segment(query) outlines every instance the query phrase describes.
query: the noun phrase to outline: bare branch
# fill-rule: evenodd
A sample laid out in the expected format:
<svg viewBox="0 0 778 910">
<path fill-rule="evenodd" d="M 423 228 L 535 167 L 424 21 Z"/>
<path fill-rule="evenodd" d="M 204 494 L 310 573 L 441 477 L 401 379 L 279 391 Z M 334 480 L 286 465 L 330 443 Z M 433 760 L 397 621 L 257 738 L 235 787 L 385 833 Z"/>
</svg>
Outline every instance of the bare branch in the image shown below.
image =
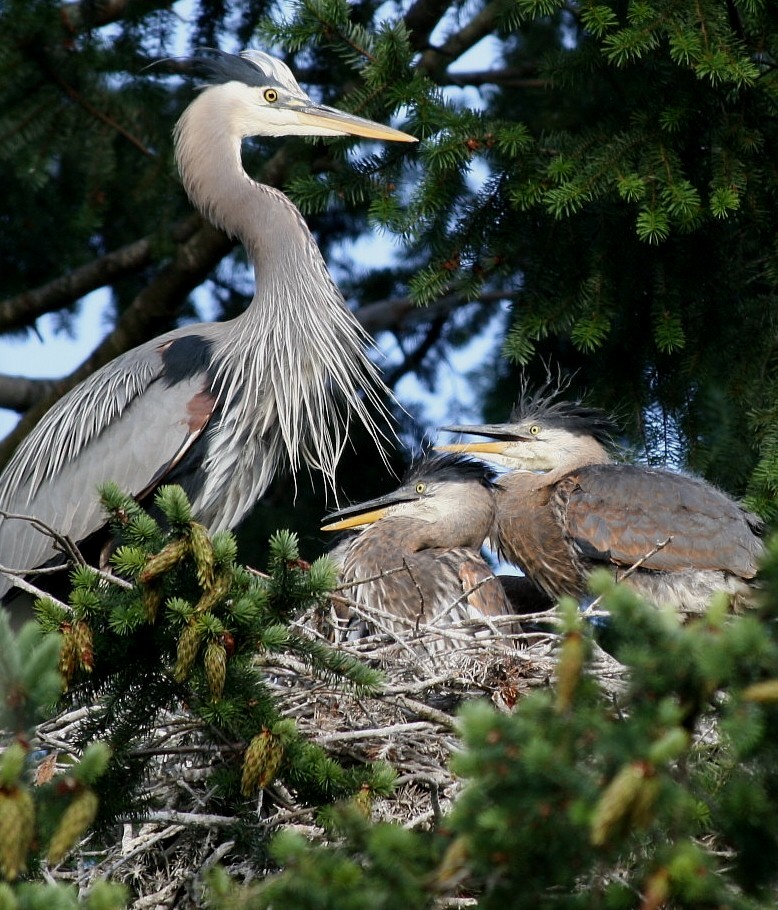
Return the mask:
<svg viewBox="0 0 778 910">
<path fill-rule="evenodd" d="M 146 822 L 179 825 L 210 826 L 226 826 L 235 825 L 235 818 L 231 816 L 220 816 L 212 814 L 185 812 L 167 809 L 148 812 Z"/>
<path fill-rule="evenodd" d="M 52 539 L 56 550 L 60 551 L 70 560 L 78 564 L 85 565 L 86 561 L 78 548 L 70 538 L 37 517 L 27 514 L 15 513 L 0 509 L 0 517 L 7 521 L 22 521 L 28 523 L 41 534 Z M 25 569 L 18 569 L 22 573 L 28 573 L 38 570 L 34 567 Z"/>
<path fill-rule="evenodd" d="M 538 69 L 533 63 L 523 67 L 512 67 L 498 70 L 446 73 L 437 80 L 440 85 L 470 86 L 479 87 L 485 85 L 499 85 L 504 87 L 528 89 L 544 89 L 549 87 L 549 81 L 538 76 Z"/>
<path fill-rule="evenodd" d="M 389 387 L 394 388 L 401 378 L 409 373 L 417 372 L 423 363 L 424 359 L 441 339 L 446 320 L 445 316 L 439 315 L 433 319 L 422 340 L 411 352 L 403 352 L 403 361 L 394 369 L 385 373 L 385 382 Z M 403 349 L 402 342 L 398 339 L 400 348 Z"/>
<path fill-rule="evenodd" d="M 358 741 L 372 737 L 379 738 L 399 734 L 436 732 L 436 728 L 428 721 L 411 721 L 410 722 L 384 726 L 374 729 L 363 728 L 358 730 L 338 731 L 317 736 L 313 741 L 321 745 L 339 742 Z M 450 716 L 445 715 L 447 722 L 451 722 Z"/>
<path fill-rule="evenodd" d="M 0 408 L 5 408 L 22 413 L 35 405 L 36 402 L 53 391 L 56 384 L 55 380 L 45 379 L 32 379 L 27 377 L 0 375 Z"/>
<path fill-rule="evenodd" d="M 454 32 L 438 48 L 431 48 L 423 53 L 419 62 L 419 68 L 426 71 L 436 82 L 440 80 L 448 67 L 459 57 L 486 36 L 494 31 L 500 12 L 504 7 L 500 0 L 492 0 L 460 29 Z"/>
<path fill-rule="evenodd" d="M 232 241 L 207 223 L 201 221 L 201 225 L 188 242 L 181 245 L 172 261 L 161 270 L 151 284 L 141 291 L 127 310 L 123 313 L 114 330 L 72 374 L 55 384 L 55 392 L 43 398 L 27 413 L 14 430 L 0 445 L 0 465 L 5 463 L 13 450 L 57 399 L 71 388 L 114 358 L 141 343 L 167 326 L 188 294 L 203 282 L 209 273 L 233 246 Z"/>
<path fill-rule="evenodd" d="M 431 322 L 439 317 L 448 315 L 455 310 L 472 303 L 491 304 L 513 299 L 518 293 L 513 289 L 484 292 L 473 298 L 454 292 L 440 298 L 427 306 L 417 306 L 410 297 L 390 298 L 360 307 L 355 313 L 356 318 L 369 334 L 374 335 L 382 331 L 402 332 L 412 325 Z"/>
<path fill-rule="evenodd" d="M 144 237 L 117 250 L 113 251 L 37 288 L 7 299 L 0 302 L 0 333 L 25 328 L 42 315 L 58 310 L 75 302 L 86 295 L 148 265 L 152 260 L 153 243 L 151 237 Z M 185 243 L 195 232 L 202 222 L 193 214 L 171 230 L 172 237 L 178 243 Z"/>
<path fill-rule="evenodd" d="M 96 3 L 89 0 L 78 0 L 78 2 L 64 3 L 61 9 L 61 17 L 64 25 L 70 32 L 78 32 L 87 28 L 104 26 L 114 23 L 137 9 L 145 13 L 149 12 L 154 8 L 165 9 L 172 5 L 171 0 L 100 0 Z"/>
<path fill-rule="evenodd" d="M 417 51 L 425 49 L 428 45 L 430 34 L 448 9 L 450 4 L 449 0 L 416 0 L 407 11 L 403 18 L 404 23 L 410 34 L 409 42 L 412 48 Z"/>
<path fill-rule="evenodd" d="M 670 535 L 645 554 L 622 573 L 616 575 L 616 581 L 620 583 L 632 575 L 636 571 L 649 559 L 668 545 L 673 539 L 673 535 Z M 583 613 L 587 615 L 593 615 L 592 613 L 602 600 L 602 595 L 598 595 L 586 608 Z"/>
<path fill-rule="evenodd" d="M 12 580 L 15 586 L 36 598 L 47 599 L 52 601 L 60 608 L 68 613 L 72 613 L 72 608 L 49 593 L 35 586 L 29 582 L 19 573 L 6 567 L 0 566 L 0 574 Z M 58 569 L 63 567 L 57 567 Z"/>
</svg>

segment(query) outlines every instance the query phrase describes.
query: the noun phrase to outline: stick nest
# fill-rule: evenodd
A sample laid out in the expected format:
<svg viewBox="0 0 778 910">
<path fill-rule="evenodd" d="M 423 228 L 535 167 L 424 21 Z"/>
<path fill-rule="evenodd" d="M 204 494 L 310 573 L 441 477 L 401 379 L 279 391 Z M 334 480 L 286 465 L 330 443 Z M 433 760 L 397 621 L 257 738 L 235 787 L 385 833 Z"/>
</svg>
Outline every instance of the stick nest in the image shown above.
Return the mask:
<svg viewBox="0 0 778 910">
<path fill-rule="evenodd" d="M 449 771 L 450 757 L 459 747 L 456 712 L 464 700 L 487 699 L 500 710 L 509 711 L 529 691 L 552 684 L 559 634 L 554 631 L 519 631 L 512 617 L 503 617 L 504 627 L 478 631 L 464 623 L 446 628 L 417 627 L 405 634 L 389 633 L 380 615 L 371 617 L 376 634 L 335 646 L 382 669 L 385 683 L 369 697 L 358 697 L 336 682 L 315 677 L 308 667 L 287 657 L 257 656 L 283 714 L 295 720 L 301 732 L 344 764 L 386 760 L 397 770 L 397 785 L 391 797 L 375 799 L 371 817 L 416 829 L 433 826 L 447 811 L 464 784 Z M 133 895 L 131 908 L 203 908 L 203 873 L 219 862 L 241 881 L 273 870 L 271 859 L 245 858 L 241 829 L 247 822 L 219 813 L 209 782 L 224 753 L 183 705 L 180 712 L 160 717 L 156 727 L 138 748 L 153 757 L 144 797 L 149 810 L 138 820 L 127 820 L 100 844 L 93 834 L 60 867 L 43 871 L 59 880 L 71 880 L 81 888 L 102 877 L 125 882 Z M 281 828 L 292 828 L 317 841 L 326 838 L 314 809 L 302 804 L 278 778 L 257 799 L 253 824 L 265 829 L 268 839 Z M 89 708 L 63 714 L 39 727 L 39 747 L 47 752 L 48 774 L 54 771 L 52 757 L 64 768 L 72 752 L 71 739 Z M 619 689 L 623 668 L 599 649 L 591 667 L 606 689 Z M 522 628 L 556 629 L 555 611 L 521 617 Z M 311 636 L 327 635 L 313 614 L 300 619 L 298 626 Z"/>
</svg>

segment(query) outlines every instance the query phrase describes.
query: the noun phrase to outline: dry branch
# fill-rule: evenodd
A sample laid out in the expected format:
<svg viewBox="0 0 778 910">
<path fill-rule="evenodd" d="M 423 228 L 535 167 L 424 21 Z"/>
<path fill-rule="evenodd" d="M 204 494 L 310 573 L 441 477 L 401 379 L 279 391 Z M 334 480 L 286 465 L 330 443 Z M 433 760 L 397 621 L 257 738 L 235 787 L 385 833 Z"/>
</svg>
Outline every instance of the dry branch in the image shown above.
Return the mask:
<svg viewBox="0 0 778 910">
<path fill-rule="evenodd" d="M 525 693 L 551 682 L 558 634 L 506 636 L 494 629 L 490 646 L 474 639 L 465 622 L 451 629 L 433 629 L 423 625 L 406 642 L 381 634 L 333 647 L 379 665 L 386 680 L 371 696 L 357 695 L 336 682 L 316 676 L 309 667 L 287 655 L 259 654 L 256 659 L 283 715 L 294 719 L 302 734 L 346 762 L 388 760 L 398 772 L 394 795 L 376 800 L 372 815 L 411 828 L 430 827 L 447 811 L 462 785 L 449 770 L 449 758 L 458 747 L 456 710 L 465 699 L 486 698 L 505 711 Z M 137 750 L 145 758 L 152 757 L 146 795 L 153 798 L 155 808 L 140 822 L 127 822 L 115 844 L 104 851 L 87 841 L 82 848 L 83 861 L 71 872 L 57 869 L 56 878 L 71 878 L 81 888 L 102 877 L 126 882 L 135 894 L 132 910 L 150 907 L 192 910 L 197 904 L 202 869 L 220 861 L 238 880 L 258 874 L 233 847 L 228 830 L 235 820 L 217 811 L 208 779 L 222 761 L 233 761 L 237 744 L 214 745 L 210 729 L 183 710 L 162 715 Z M 270 835 L 281 828 L 292 829 L 319 841 L 325 836 L 311 807 L 299 803 L 279 779 L 264 791 L 256 807 L 256 822 Z M 72 740 L 91 709 L 79 708 L 41 726 L 37 734 L 40 747 L 55 755 L 64 768 L 72 761 Z M 434 654 L 434 660 L 421 660 L 419 646 L 433 652 L 432 640 L 464 634 L 459 650 Z M 321 637 L 311 618 L 295 624 L 297 634 Z M 615 672 L 599 654 L 594 662 L 599 671 Z M 366 612 L 375 627 L 381 620 Z M 547 621 L 553 611 L 540 615 Z"/>
</svg>

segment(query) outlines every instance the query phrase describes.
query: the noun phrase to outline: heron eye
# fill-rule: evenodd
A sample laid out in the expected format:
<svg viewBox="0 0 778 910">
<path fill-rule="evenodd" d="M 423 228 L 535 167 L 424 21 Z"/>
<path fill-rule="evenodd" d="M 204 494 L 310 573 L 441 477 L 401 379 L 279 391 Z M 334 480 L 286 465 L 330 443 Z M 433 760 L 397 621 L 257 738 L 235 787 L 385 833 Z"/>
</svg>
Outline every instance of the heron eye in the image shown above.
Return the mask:
<svg viewBox="0 0 778 910">
<path fill-rule="evenodd" d="M 538 425 L 531 425 L 529 428 L 529 433 L 533 436 L 537 436 L 540 432 L 540 426 Z"/>
<path fill-rule="evenodd" d="M 422 482 L 418 482 L 415 487 L 417 494 L 421 494 L 425 492 L 426 490 L 426 484 Z"/>
<path fill-rule="evenodd" d="M 276 102 L 278 99 L 278 91 L 272 88 L 268 88 L 264 90 L 263 95 L 265 101 L 271 104 Z"/>
</svg>

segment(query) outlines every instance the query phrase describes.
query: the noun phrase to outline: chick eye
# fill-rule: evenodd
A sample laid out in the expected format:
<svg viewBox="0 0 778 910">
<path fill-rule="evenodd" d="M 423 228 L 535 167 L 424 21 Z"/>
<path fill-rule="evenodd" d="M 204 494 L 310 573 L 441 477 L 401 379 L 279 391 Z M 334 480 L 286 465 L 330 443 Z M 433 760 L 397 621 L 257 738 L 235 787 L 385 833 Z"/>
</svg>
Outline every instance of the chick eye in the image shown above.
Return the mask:
<svg viewBox="0 0 778 910">
<path fill-rule="evenodd" d="M 531 425 L 529 428 L 529 433 L 533 436 L 537 436 L 540 432 L 540 426 L 538 425 Z"/>
<path fill-rule="evenodd" d="M 266 88 L 263 93 L 263 97 L 265 101 L 271 104 L 276 102 L 278 99 L 278 93 L 276 89 L 272 88 Z"/>
<path fill-rule="evenodd" d="M 417 493 L 417 494 L 421 494 L 425 492 L 426 490 L 426 484 L 422 482 L 418 482 L 420 483 L 417 483 L 415 489 Z"/>
</svg>

